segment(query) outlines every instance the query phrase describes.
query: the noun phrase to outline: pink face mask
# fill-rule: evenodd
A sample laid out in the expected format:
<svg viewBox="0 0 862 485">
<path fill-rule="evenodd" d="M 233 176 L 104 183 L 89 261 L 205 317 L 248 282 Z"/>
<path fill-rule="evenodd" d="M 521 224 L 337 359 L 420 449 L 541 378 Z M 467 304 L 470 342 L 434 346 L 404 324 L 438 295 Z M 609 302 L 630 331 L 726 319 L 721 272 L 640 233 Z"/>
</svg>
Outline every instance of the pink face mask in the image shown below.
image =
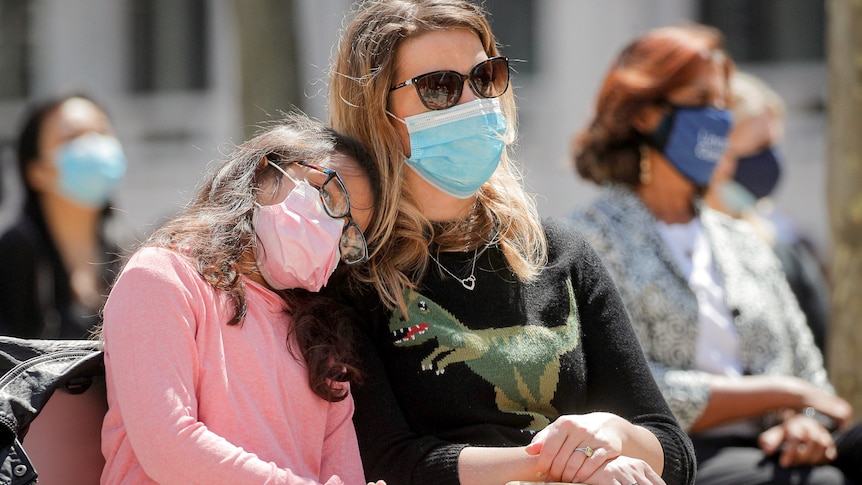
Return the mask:
<svg viewBox="0 0 862 485">
<path fill-rule="evenodd" d="M 257 208 L 253 217 L 253 225 L 258 238 L 256 250 L 256 264 L 265 281 L 274 289 L 301 288 L 315 292 L 325 285 L 339 261 L 339 243 L 344 225 L 343 220 L 333 218 L 326 214 L 316 189 L 305 181 L 299 181 L 282 203 Z"/>
</svg>

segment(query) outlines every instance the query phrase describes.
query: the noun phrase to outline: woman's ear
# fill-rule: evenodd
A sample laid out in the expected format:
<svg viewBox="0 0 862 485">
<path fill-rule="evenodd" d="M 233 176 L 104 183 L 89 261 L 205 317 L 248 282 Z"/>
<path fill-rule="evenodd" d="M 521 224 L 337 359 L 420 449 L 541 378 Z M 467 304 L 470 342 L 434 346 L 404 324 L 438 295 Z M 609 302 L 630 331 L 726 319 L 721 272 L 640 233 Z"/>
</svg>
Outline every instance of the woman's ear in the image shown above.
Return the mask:
<svg viewBox="0 0 862 485">
<path fill-rule="evenodd" d="M 638 111 L 633 118 L 632 125 L 636 131 L 642 134 L 649 134 L 654 132 L 666 113 L 666 108 L 660 104 L 656 103 L 649 103 Z"/>
<path fill-rule="evenodd" d="M 48 161 L 44 160 L 33 160 L 25 166 L 24 173 L 24 181 L 27 186 L 34 191 L 40 193 L 49 192 L 55 187 L 58 175 L 58 171 L 56 166 Z"/>
<path fill-rule="evenodd" d="M 269 163 L 268 155 L 264 155 L 260 160 L 255 170 L 258 171 L 263 170 L 270 162 Z"/>
</svg>

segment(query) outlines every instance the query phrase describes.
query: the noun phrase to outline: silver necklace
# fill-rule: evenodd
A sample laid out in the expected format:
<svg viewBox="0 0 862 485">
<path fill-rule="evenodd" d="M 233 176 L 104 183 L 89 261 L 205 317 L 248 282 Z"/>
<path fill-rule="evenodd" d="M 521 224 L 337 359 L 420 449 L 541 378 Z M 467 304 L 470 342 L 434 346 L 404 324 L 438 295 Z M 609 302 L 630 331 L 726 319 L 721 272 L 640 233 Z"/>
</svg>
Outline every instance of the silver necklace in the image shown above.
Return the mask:
<svg viewBox="0 0 862 485">
<path fill-rule="evenodd" d="M 459 281 L 464 288 L 471 291 L 475 288 L 476 279 L 475 274 L 476 263 L 478 258 L 478 246 L 474 251 L 471 273 L 467 278 L 460 278 L 445 267 L 441 263 L 434 255 L 429 252 L 429 256 L 434 260 L 438 267 L 454 278 Z"/>
</svg>

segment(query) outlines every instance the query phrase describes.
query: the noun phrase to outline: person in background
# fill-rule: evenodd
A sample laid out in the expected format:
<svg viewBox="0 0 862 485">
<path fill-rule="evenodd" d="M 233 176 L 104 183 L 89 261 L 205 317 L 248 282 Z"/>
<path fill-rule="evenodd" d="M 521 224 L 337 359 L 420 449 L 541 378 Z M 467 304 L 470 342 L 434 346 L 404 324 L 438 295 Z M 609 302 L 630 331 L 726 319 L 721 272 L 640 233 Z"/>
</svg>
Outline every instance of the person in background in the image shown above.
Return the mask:
<svg viewBox="0 0 862 485">
<path fill-rule="evenodd" d="M 542 222 L 507 150 L 515 138 L 515 99 L 510 84 L 508 59 L 499 52 L 484 11 L 473 2 L 454 0 L 374 0 L 361 2 L 346 26 L 331 71 L 329 109 L 332 126 L 369 146 L 381 170 L 383 185 L 380 228 L 368 234 L 379 242 L 367 265 L 357 269 L 367 285 L 351 294 L 361 334 L 365 383 L 354 387 L 357 433 L 367 476 L 384 477 L 389 483 L 484 484 L 542 480 L 627 485 L 689 484 L 694 478 L 694 459 L 688 438 L 677 425 L 651 376 L 617 292 L 595 253 L 576 232 L 555 221 Z"/>
<path fill-rule="evenodd" d="M 698 457 L 697 484 L 796 484 L 851 483 L 850 477 L 859 478 L 859 427 L 850 428 L 852 408 L 834 393 L 813 338 L 774 253 L 748 224 L 707 207 L 701 198 L 725 149 L 732 124 L 728 80 L 735 66 L 722 47 L 724 38 L 715 28 L 691 25 L 654 29 L 632 40 L 614 60 L 599 90 L 593 118 L 574 140 L 574 164 L 580 176 L 603 187 L 594 202 L 573 212 L 570 220 L 596 248 L 618 287 L 654 375 L 678 421 L 690 434 Z"/>
<path fill-rule="evenodd" d="M 349 386 L 358 376 L 348 323 L 334 302 L 317 294 L 340 262 L 359 265 L 369 257 L 362 230 L 373 219 L 381 185 L 376 166 L 359 144 L 300 114 L 293 114 L 236 148 L 221 166 L 213 168 L 188 206 L 157 229 L 127 262 L 112 289 L 104 309 L 103 338 L 108 406 L 102 429 L 102 450 L 106 460 L 101 482 L 107 484 L 365 484 L 352 421 L 353 405 Z"/>
<path fill-rule="evenodd" d="M 799 233 L 788 216 L 776 208 L 771 196 L 779 182 L 784 164 L 778 146 L 783 137 L 784 127 L 785 105 L 781 97 L 762 80 L 750 74 L 737 71 L 730 78 L 733 124 L 728 140 L 728 146 L 715 171 L 704 199 L 712 207 L 735 217 L 744 219 L 753 224 L 756 231 L 773 249 L 781 262 L 789 283 L 812 331 L 815 343 L 824 355 L 830 310 L 830 289 L 822 267 L 809 244 Z"/>
<path fill-rule="evenodd" d="M 117 244 L 109 238 L 106 228 L 111 212 L 109 201 L 125 174 L 127 161 L 110 121 L 104 110 L 92 100 L 82 95 L 71 95 L 35 102 L 28 111 L 17 141 L 18 170 L 24 190 L 23 206 L 19 217 L 0 237 L 0 255 L 7 264 L 0 278 L 0 334 L 25 338 L 86 338 L 99 320 L 98 314 L 109 284 L 115 275 Z"/>
</svg>

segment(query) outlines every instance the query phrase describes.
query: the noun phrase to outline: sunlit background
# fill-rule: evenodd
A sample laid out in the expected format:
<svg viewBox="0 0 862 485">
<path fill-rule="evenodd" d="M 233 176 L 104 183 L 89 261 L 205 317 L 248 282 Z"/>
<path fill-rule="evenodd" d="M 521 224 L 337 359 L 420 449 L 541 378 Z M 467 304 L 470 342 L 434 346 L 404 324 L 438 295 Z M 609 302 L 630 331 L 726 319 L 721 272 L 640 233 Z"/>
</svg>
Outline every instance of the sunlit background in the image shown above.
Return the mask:
<svg viewBox="0 0 862 485">
<path fill-rule="evenodd" d="M 131 164 L 124 185 L 114 200 L 125 228 L 140 238 L 187 201 L 206 166 L 280 112 L 296 107 L 325 120 L 327 67 L 345 14 L 352 4 L 346 0 L 0 0 L 0 137 L 3 165 L 1 222 L 5 223 L 17 211 L 19 191 L 12 146 L 27 100 L 77 90 L 91 95 L 109 111 Z M 535 194 L 543 216 L 561 216 L 592 198 L 594 189 L 577 178 L 568 161 L 570 137 L 585 123 L 599 82 L 611 58 L 628 41 L 648 28 L 695 21 L 717 26 L 726 34 L 728 48 L 740 68 L 766 79 L 788 104 L 786 137 L 781 147 L 787 164 L 775 197 L 780 207 L 790 214 L 824 259 L 828 257 L 829 239 L 825 201 L 826 133 L 824 110 L 827 76 L 824 48 L 825 14 L 822 0 L 487 0 L 486 5 L 504 54 L 516 60 L 513 85 L 519 100 L 521 134 L 517 151 L 529 190 Z"/>
</svg>

